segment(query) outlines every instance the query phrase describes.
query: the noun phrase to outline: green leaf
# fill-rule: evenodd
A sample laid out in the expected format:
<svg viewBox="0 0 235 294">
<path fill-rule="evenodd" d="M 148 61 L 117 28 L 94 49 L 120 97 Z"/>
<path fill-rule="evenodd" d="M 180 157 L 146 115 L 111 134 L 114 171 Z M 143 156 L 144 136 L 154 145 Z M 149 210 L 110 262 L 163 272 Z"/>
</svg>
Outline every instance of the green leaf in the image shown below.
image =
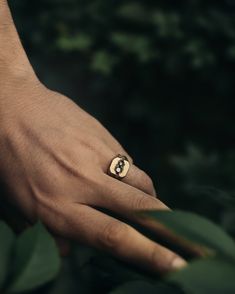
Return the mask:
<svg viewBox="0 0 235 294">
<path fill-rule="evenodd" d="M 78 34 L 73 36 L 68 36 L 66 35 L 59 38 L 57 42 L 57 46 L 61 49 L 65 51 L 75 51 L 77 50 L 82 51 L 86 51 L 90 49 L 92 45 L 93 41 L 91 37 L 87 34 L 81 33 Z"/>
<path fill-rule="evenodd" d="M 161 223 L 169 229 L 175 234 L 181 236 L 188 241 L 192 242 L 207 248 L 215 251 L 221 254 L 235 259 L 235 243 L 233 239 L 221 228 L 209 220 L 197 215 L 193 213 L 185 212 L 177 210 L 175 211 L 154 211 L 144 212 L 145 216 L 152 218 Z"/>
<path fill-rule="evenodd" d="M 13 232 L 12 231 L 4 222 L 0 222 L 0 291 L 5 281 L 9 271 L 9 265 L 15 237 Z"/>
<path fill-rule="evenodd" d="M 147 36 L 138 34 L 138 35 L 119 32 L 116 32 L 111 34 L 111 40 L 117 47 L 126 52 L 136 54 L 140 62 L 147 62 L 156 56 L 157 53 L 155 48 L 153 48 L 151 42 Z"/>
<path fill-rule="evenodd" d="M 148 23 L 150 21 L 149 16 L 150 18 L 150 13 L 146 10 L 144 6 L 138 3 L 128 3 L 123 5 L 117 10 L 117 14 L 125 19 L 132 21 L 142 22 L 146 22 Z"/>
<path fill-rule="evenodd" d="M 144 294 L 142 293 L 149 294 L 174 294 L 181 293 L 180 291 L 179 293 L 175 287 L 174 289 L 167 285 L 161 284 L 151 284 L 147 282 L 143 281 L 133 281 L 131 282 L 126 283 L 109 293 L 112 294 Z"/>
<path fill-rule="evenodd" d="M 179 285 L 185 290 L 190 293 L 194 294 L 209 294 L 207 293 L 219 294 L 223 293 L 230 294 L 235 294 L 235 264 L 226 260 L 221 259 L 217 258 L 212 258 L 210 259 L 204 259 L 193 262 L 187 267 L 181 270 L 170 275 L 167 279 L 171 282 L 177 283 Z"/>
<path fill-rule="evenodd" d="M 30 290 L 42 285 L 50 281 L 55 278 L 59 270 L 60 264 L 60 260 L 57 247 L 53 239 L 42 225 L 39 223 L 33 227 L 27 230 L 21 235 L 17 241 L 16 253 L 15 254 L 14 271 L 11 283 L 8 292 L 13 293 L 17 293 Z"/>
<path fill-rule="evenodd" d="M 112 55 L 109 52 L 102 50 L 98 51 L 93 55 L 93 58 L 91 64 L 91 68 L 95 71 L 99 72 L 105 75 L 106 75 L 110 74 L 113 68 L 117 62 L 118 61 L 116 57 Z"/>
</svg>

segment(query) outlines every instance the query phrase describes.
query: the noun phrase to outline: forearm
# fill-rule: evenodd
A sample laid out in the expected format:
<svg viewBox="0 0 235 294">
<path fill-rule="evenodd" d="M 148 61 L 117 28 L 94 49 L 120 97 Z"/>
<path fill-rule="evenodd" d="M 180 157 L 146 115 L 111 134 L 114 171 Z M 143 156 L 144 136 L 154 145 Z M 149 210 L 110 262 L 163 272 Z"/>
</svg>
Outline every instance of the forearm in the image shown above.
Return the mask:
<svg viewBox="0 0 235 294">
<path fill-rule="evenodd" d="M 11 14 L 6 0 L 0 0 L 0 92 L 6 84 L 18 77 L 24 75 L 32 70 L 27 57 L 24 50 L 15 27 Z"/>
</svg>

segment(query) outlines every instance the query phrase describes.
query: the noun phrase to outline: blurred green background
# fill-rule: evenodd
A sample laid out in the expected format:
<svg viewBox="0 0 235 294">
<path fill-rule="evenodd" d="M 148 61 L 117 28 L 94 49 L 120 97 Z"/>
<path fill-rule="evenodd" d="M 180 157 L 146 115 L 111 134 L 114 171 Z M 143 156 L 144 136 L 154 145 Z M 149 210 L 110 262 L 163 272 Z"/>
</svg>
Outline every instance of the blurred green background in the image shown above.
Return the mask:
<svg viewBox="0 0 235 294">
<path fill-rule="evenodd" d="M 127 1 L 95 0 L 91 1 L 71 0 L 46 0 L 38 1 L 23 0 L 10 1 L 12 12 L 24 46 L 39 77 L 49 87 L 67 95 L 100 120 L 124 146 L 132 156 L 137 164 L 151 175 L 156 184 L 159 196 L 171 206 L 203 210 L 203 196 L 192 205 L 192 199 L 188 200 L 188 193 L 193 191 L 196 186 L 205 187 L 208 194 L 208 187 L 218 188 L 231 193 L 234 189 L 234 135 L 235 131 L 234 116 L 235 97 L 234 93 L 235 63 L 235 1 L 190 0 L 180 1 L 141 0 Z M 182 157 L 175 160 L 175 156 Z"/>
<path fill-rule="evenodd" d="M 24 46 L 39 77 L 48 87 L 63 93 L 70 97 L 82 107 L 101 121 L 124 146 L 134 159 L 136 164 L 150 174 L 154 181 L 160 198 L 173 208 L 181 208 L 194 211 L 206 215 L 224 226 L 226 230 L 235 235 L 235 215 L 231 210 L 229 196 L 235 197 L 235 157 L 234 140 L 235 126 L 234 121 L 235 93 L 235 2 L 231 0 L 217 1 L 213 0 L 181 0 L 177 1 L 149 0 L 117 1 L 113 0 L 47 0 L 35 1 L 25 0 L 15 1 L 10 1 L 12 12 Z"/>
</svg>

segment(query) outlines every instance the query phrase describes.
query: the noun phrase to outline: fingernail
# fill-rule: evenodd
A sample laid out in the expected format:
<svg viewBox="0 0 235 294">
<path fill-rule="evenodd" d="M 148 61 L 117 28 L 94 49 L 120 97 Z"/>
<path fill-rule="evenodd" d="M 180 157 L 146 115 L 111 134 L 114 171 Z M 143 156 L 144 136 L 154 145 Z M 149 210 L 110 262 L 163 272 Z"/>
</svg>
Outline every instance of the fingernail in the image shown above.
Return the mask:
<svg viewBox="0 0 235 294">
<path fill-rule="evenodd" d="M 184 268 L 187 264 L 187 263 L 184 259 L 177 257 L 172 261 L 171 267 L 173 268 L 171 269 L 180 269 Z"/>
</svg>

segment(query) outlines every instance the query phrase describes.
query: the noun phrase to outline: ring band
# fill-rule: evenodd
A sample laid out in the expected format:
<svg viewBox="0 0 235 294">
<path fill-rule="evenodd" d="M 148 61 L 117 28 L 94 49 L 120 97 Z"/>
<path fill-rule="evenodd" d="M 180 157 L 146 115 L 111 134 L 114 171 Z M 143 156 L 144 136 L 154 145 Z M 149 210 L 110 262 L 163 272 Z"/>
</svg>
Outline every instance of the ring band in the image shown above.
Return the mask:
<svg viewBox="0 0 235 294">
<path fill-rule="evenodd" d="M 118 155 L 112 160 L 110 165 L 109 167 L 108 174 L 113 177 L 120 180 L 124 178 L 127 174 L 130 168 L 130 163 L 127 157 L 122 155 Z"/>
</svg>

